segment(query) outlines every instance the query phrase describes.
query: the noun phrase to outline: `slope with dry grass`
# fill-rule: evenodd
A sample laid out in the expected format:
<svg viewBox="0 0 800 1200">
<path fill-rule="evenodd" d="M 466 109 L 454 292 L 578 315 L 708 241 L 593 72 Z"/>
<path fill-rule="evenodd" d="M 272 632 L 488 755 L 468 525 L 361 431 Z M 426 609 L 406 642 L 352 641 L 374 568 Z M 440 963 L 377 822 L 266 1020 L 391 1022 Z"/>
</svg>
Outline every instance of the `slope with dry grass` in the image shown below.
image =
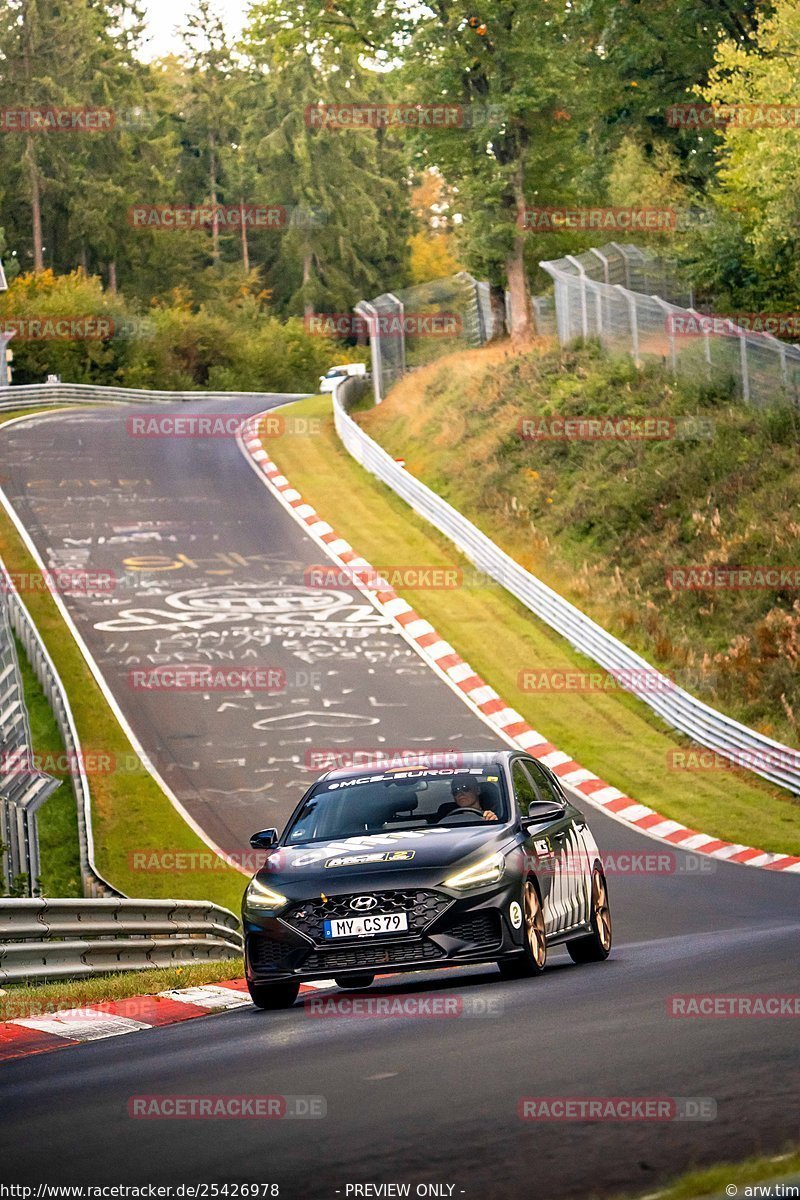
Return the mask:
<svg viewBox="0 0 800 1200">
<path fill-rule="evenodd" d="M 671 568 L 719 564 L 800 568 L 800 420 L 787 407 L 758 411 L 736 402 L 724 386 L 689 380 L 678 384 L 657 365 L 639 371 L 629 359 L 610 359 L 591 346 L 563 353 L 545 348 L 515 358 L 502 347 L 448 358 L 406 378 L 377 409 L 358 415 L 365 429 L 412 472 L 458 508 L 530 570 L 708 703 L 793 746 L 800 745 L 800 604 L 797 587 L 679 590 L 669 581 Z M 676 435 L 664 441 L 529 441 L 519 435 L 520 418 L 660 415 L 674 423 Z"/>
</svg>

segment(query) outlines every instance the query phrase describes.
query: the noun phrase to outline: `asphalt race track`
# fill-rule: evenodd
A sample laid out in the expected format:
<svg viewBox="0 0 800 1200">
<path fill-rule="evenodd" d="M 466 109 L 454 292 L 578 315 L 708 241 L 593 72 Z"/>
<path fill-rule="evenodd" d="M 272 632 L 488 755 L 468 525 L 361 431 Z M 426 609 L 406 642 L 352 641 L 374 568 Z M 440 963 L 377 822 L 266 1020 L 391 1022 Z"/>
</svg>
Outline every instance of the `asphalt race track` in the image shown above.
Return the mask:
<svg viewBox="0 0 800 1200">
<path fill-rule="evenodd" d="M 248 466 L 233 438 L 137 438 L 128 433 L 128 417 L 147 413 L 141 408 L 84 410 L 18 424 L 1 433 L 7 493 L 48 567 L 107 574 L 116 586 L 66 597 L 69 610 L 146 752 L 180 801 L 219 847 L 231 853 L 246 848 L 254 830 L 282 822 L 313 778 L 309 768 L 327 748 L 402 747 L 451 750 L 497 746 L 495 732 L 443 689 L 402 636 L 354 587 L 315 587 L 309 573 L 324 563 L 322 552 L 271 497 Z M 174 663 L 279 672 L 277 692 L 141 691 L 136 673 Z M 250 415 L 242 403 L 181 405 L 180 413 L 226 411 Z"/>
<path fill-rule="evenodd" d="M 8 1063 L 0 1069 L 0 1161 L 3 1179 L 24 1184 L 275 1183 L 289 1200 L 345 1197 L 353 1184 L 442 1184 L 444 1196 L 549 1199 L 650 1191 L 692 1166 L 779 1150 L 800 1139 L 797 1087 L 800 1041 L 792 1019 L 681 1019 L 668 1015 L 668 998 L 677 994 L 796 995 L 800 962 L 800 878 L 677 853 L 582 803 L 601 848 L 621 865 L 609 874 L 616 947 L 606 964 L 577 967 L 558 949 L 539 980 L 501 983 L 493 966 L 382 979 L 369 994 L 456 995 L 487 1014 L 435 1019 L 314 1017 L 302 1005 L 274 1014 L 247 1009 Z M 37 419 L 1 432 L 8 495 L 48 563 L 76 562 L 117 572 L 120 587 L 106 597 L 72 597 L 70 609 L 132 725 L 175 792 L 211 837 L 227 848 L 242 846 L 253 829 L 282 822 L 308 778 L 306 755 L 324 745 L 442 748 L 489 747 L 494 735 L 353 592 L 323 606 L 333 593 L 306 587 L 306 568 L 321 561 L 318 551 L 262 487 L 232 441 L 131 439 L 120 409 Z M 252 698 L 162 694 L 131 689 L 128 672 L 138 666 L 229 652 L 233 662 L 281 667 L 288 677 L 285 694 Z M 325 1097 L 325 1118 L 281 1120 L 136 1120 L 127 1116 L 131 1096 L 285 1095 Z M 521 1097 L 702 1097 L 716 1105 L 716 1119 L 645 1122 L 524 1121 L 517 1114 Z M 649 869 L 628 871 L 625 855 L 650 855 Z"/>
</svg>

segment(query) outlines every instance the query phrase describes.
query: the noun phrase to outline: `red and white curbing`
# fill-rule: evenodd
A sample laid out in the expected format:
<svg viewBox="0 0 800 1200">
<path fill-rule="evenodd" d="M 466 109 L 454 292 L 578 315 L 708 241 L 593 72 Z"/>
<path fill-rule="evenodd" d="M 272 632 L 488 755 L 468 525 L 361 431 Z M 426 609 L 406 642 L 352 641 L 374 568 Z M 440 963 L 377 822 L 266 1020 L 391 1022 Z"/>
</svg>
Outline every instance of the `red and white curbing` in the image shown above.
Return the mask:
<svg viewBox="0 0 800 1200">
<path fill-rule="evenodd" d="M 630 798 L 569 757 L 533 728 L 486 683 L 438 632 L 387 584 L 382 590 L 372 590 L 359 581 L 358 572 L 374 579 L 376 570 L 309 505 L 270 459 L 257 433 L 263 414 L 248 422 L 239 437 L 239 445 L 266 486 L 333 561 L 353 574 L 353 583 L 384 613 L 394 621 L 406 639 L 422 657 L 489 724 L 510 744 L 520 748 L 548 765 L 563 782 L 601 810 L 646 835 L 681 849 L 727 861 L 774 870 L 800 873 L 800 857 L 769 852 L 723 840 L 689 828 Z"/>
<path fill-rule="evenodd" d="M 0 1062 L 179 1022 L 210 1014 L 249 1006 L 251 1002 L 244 979 L 166 991 L 160 994 L 129 997 L 121 1000 L 95 1003 L 79 1008 L 14 1019 L 0 1024 Z M 320 980 L 299 985 L 301 994 L 320 991 L 335 987 L 334 980 Z"/>
</svg>

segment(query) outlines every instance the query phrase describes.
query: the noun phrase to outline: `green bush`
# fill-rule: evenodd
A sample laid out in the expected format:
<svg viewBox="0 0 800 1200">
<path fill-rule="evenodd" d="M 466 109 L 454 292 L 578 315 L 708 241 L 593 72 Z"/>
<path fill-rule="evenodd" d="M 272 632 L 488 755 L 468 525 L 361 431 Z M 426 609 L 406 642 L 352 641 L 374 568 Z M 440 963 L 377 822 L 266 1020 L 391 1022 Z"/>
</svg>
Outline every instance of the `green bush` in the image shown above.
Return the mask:
<svg viewBox="0 0 800 1200">
<path fill-rule="evenodd" d="M 67 382 L 172 390 L 211 390 L 317 392 L 320 377 L 332 364 L 364 358 L 364 352 L 308 333 L 298 318 L 282 322 L 269 312 L 268 295 L 261 289 L 255 272 L 236 281 L 221 281 L 217 298 L 198 305 L 178 288 L 168 303 L 145 309 L 103 289 L 101 281 L 78 271 L 60 277 L 49 271 L 18 276 L 0 299 L 0 322 L 9 325 L 20 319 L 93 317 L 104 323 L 101 329 L 108 336 L 78 340 L 14 338 L 14 384 L 42 383 L 51 372 Z"/>
</svg>

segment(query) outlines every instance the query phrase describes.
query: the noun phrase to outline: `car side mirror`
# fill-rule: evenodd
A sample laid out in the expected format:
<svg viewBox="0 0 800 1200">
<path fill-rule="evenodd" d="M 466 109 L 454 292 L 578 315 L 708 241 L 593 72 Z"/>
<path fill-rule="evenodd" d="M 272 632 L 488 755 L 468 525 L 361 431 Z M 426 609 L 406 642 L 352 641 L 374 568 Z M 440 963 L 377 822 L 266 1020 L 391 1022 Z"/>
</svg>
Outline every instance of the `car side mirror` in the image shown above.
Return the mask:
<svg viewBox="0 0 800 1200">
<path fill-rule="evenodd" d="M 556 820 L 565 816 L 566 812 L 565 806 L 552 801 L 532 802 L 529 807 L 528 815 L 521 819 L 522 829 L 527 830 L 533 826 Z"/>
<path fill-rule="evenodd" d="M 254 834 L 250 839 L 250 846 L 254 849 L 258 849 L 269 850 L 278 842 L 278 831 L 274 828 L 270 828 Z"/>
</svg>

